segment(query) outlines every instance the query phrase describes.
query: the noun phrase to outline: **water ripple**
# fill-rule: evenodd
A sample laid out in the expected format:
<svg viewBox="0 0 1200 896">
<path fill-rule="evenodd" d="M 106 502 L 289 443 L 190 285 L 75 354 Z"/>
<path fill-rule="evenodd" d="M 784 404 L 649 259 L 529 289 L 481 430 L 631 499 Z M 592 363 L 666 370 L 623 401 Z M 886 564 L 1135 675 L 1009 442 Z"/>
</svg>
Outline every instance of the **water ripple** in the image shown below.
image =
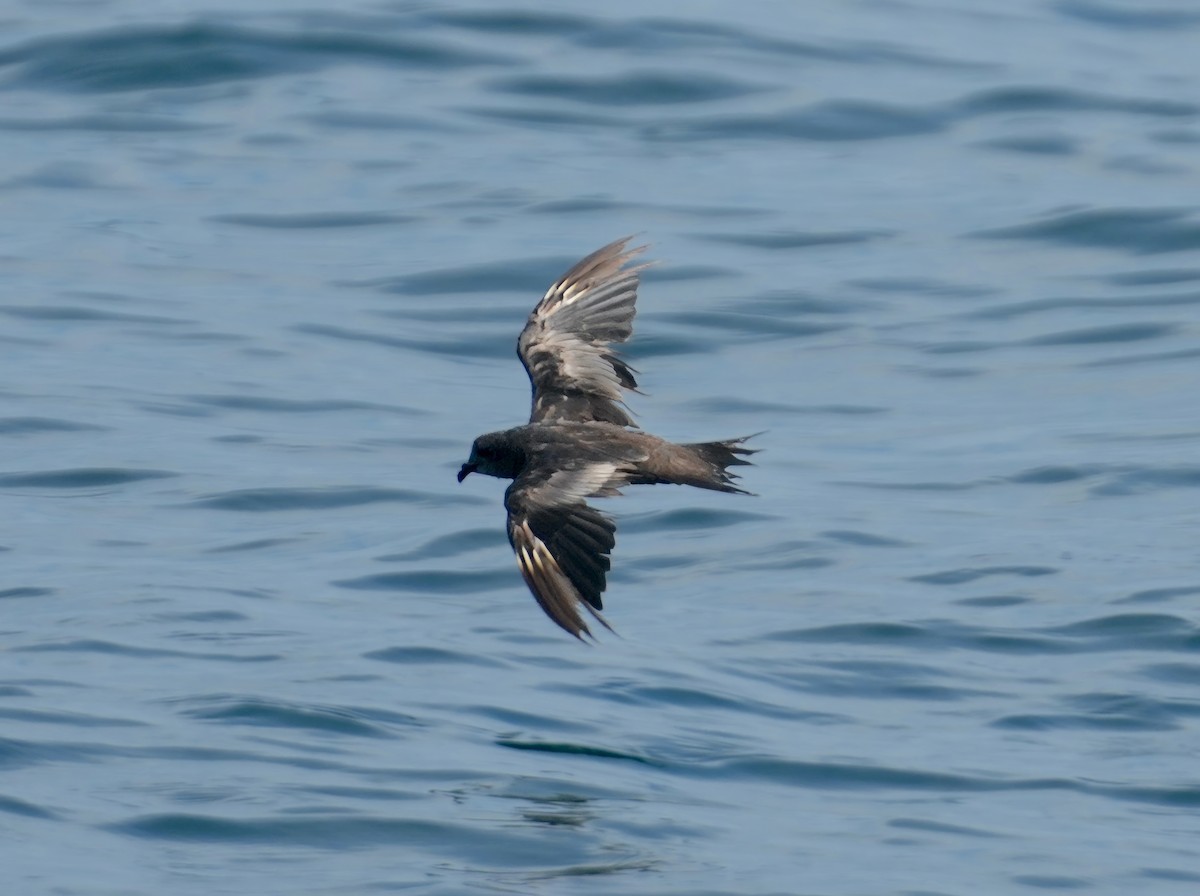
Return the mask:
<svg viewBox="0 0 1200 896">
<path fill-rule="evenodd" d="M 2 417 L 0 421 L 0 435 L 9 436 L 17 436 L 40 433 L 63 432 L 105 431 L 107 427 L 93 424 L 55 418 L 37 417 Z"/>
<path fill-rule="evenodd" d="M 32 818 L 49 819 L 55 819 L 59 817 L 57 814 L 43 807 L 12 797 L 0 795 L 0 812 Z"/>
<path fill-rule="evenodd" d="M 122 313 L 70 306 L 45 305 L 41 306 L 21 306 L 8 305 L 0 307 L 0 313 L 19 319 L 56 322 L 121 323 L 133 323 L 147 325 L 183 325 L 193 322 L 184 320 L 158 316 Z"/>
<path fill-rule="evenodd" d="M 111 487 L 149 480 L 173 477 L 180 474 L 159 470 L 107 468 L 81 468 L 18 473 L 0 474 L 0 486 L 15 488 L 37 488 L 78 489 Z"/>
<path fill-rule="evenodd" d="M 1027 565 L 1029 566 L 999 566 L 955 569 L 910 577 L 910 581 L 941 585 L 955 585 L 973 582 L 981 578 L 999 575 L 1014 575 L 1024 577 L 1037 577 L 1055 574 L 1059 571 L 1052 567 Z"/>
<path fill-rule="evenodd" d="M 410 416 L 427 416 L 430 412 L 420 409 L 351 400 L 289 399 L 242 395 L 201 394 L 188 396 L 187 399 L 198 404 L 232 410 L 252 411 L 258 413 L 295 413 L 306 414 L 362 410 L 395 413 Z"/>
<path fill-rule="evenodd" d="M 659 764 L 644 755 L 599 746 L 570 742 L 560 742 L 537 740 L 526 740 L 507 738 L 501 738 L 496 741 L 497 745 L 517 750 L 573 755 L 625 761 L 639 764 L 656 765 Z"/>
<path fill-rule="evenodd" d="M 999 88 L 991 88 L 968 94 L 950 104 L 947 108 L 960 118 L 1000 114 L 1050 112 L 1107 112 L 1169 117 L 1190 117 L 1200 112 L 1200 106 L 1190 103 L 1157 99 L 1120 97 L 1097 93 L 1041 86 L 1011 86 Z"/>
<path fill-rule="evenodd" d="M 877 645 L 923 650 L 956 648 L 1001 653 L 1055 654 L 1121 651 L 1200 651 L 1200 627 L 1182 618 L 1165 614 L 1117 614 L 1060 626 L 1024 629 L 990 627 L 947 621 L 920 623 L 869 622 L 838 624 L 813 628 L 776 631 L 763 636 L 767 640 L 784 642 Z"/>
<path fill-rule="evenodd" d="M 1132 603 L 1152 603 L 1169 601 L 1179 597 L 1187 597 L 1200 594 L 1200 586 L 1187 586 L 1181 587 L 1159 588 L 1140 590 L 1112 602 L 1117 604 Z"/>
<path fill-rule="evenodd" d="M 234 725 L 291 729 L 309 729 L 333 734 L 384 738 L 394 736 L 391 728 L 397 725 L 410 726 L 416 721 L 412 716 L 353 707 L 292 703 L 273 698 L 253 697 L 241 697 L 234 695 L 192 696 L 178 702 L 183 708 L 183 714 L 198 719 Z"/>
<path fill-rule="evenodd" d="M 474 336 L 457 339 L 417 338 L 382 335 L 376 331 L 355 330 L 342 327 L 312 324 L 301 324 L 293 328 L 298 332 L 339 340 L 367 343 L 407 351 L 420 351 L 457 358 L 467 357 L 486 358 L 510 358 L 512 353 L 511 333 L 505 333 L 509 338 L 502 339 L 495 336 Z"/>
<path fill-rule="evenodd" d="M 395 647 L 366 652 L 362 655 L 368 659 L 403 665 L 462 665 L 489 668 L 502 668 L 504 663 L 465 652 L 424 646 L 414 647 Z"/>
<path fill-rule="evenodd" d="M 552 853 L 541 832 L 536 836 L 506 832 L 498 826 L 489 827 L 407 818 L 360 815 L 325 814 L 318 818 L 271 817 L 240 819 L 185 813 L 166 813 L 141 816 L 106 826 L 108 830 L 142 839 L 181 842 L 225 842 L 243 844 L 257 843 L 328 850 L 361 850 L 382 847 L 418 848 L 435 854 L 496 867 L 541 866 L 554 854 L 558 861 L 584 861 L 588 852 L 571 841 L 556 842 Z"/>
<path fill-rule="evenodd" d="M 1059 0 L 1050 6 L 1063 15 L 1093 24 L 1113 28 L 1123 32 L 1136 29 L 1173 31 L 1200 26 L 1200 13 L 1189 9 L 1171 8 L 1160 6 L 1145 8 L 1139 3 L 1123 7 L 1086 0 Z"/>
<path fill-rule="evenodd" d="M 1141 494 L 1164 489 L 1193 488 L 1200 487 L 1200 465 L 1182 465 L 1174 467 L 1146 468 L 1130 470 L 1116 475 L 1108 482 L 1094 487 L 1090 493 L 1099 496 L 1121 496 Z"/>
<path fill-rule="evenodd" d="M 709 140 L 732 141 L 748 139 L 806 140 L 819 142 L 872 140 L 933 134 L 946 126 L 946 118 L 935 111 L 878 102 L 842 100 L 828 100 L 800 108 L 753 115 L 741 114 L 713 115 L 690 121 L 678 121 L 646 126 L 643 133 L 651 140 Z"/>
<path fill-rule="evenodd" d="M 194 86 L 267 77 L 284 73 L 313 71 L 352 60 L 380 65 L 441 70 L 509 63 L 509 56 L 437 43 L 428 39 L 404 40 L 368 34 L 313 31 L 281 32 L 206 23 L 190 23 L 172 26 L 125 27 L 37 39 L 0 51 L 0 66 L 16 66 L 9 81 L 26 87 L 93 92 L 108 92 Z"/>
<path fill-rule="evenodd" d="M 524 295 L 538 295 L 546 289 L 547 272 L 565 270 L 578 259 L 562 257 L 535 259 L 509 259 L 501 262 L 463 265 L 401 276 L 359 281 L 349 285 L 368 287 L 388 293 L 416 296 L 475 293 L 518 292 Z"/>
<path fill-rule="evenodd" d="M 1032 240 L 1095 248 L 1111 249 L 1138 254 L 1152 254 L 1200 249 L 1200 222 L 1194 221 L 1192 210 L 1173 208 L 1114 208 L 1071 212 L 1054 215 L 1026 224 L 980 231 L 969 235 L 981 238 Z"/>
<path fill-rule="evenodd" d="M 475 593 L 498 590 L 510 587 L 513 583 L 512 573 L 508 569 L 478 572 L 438 570 L 382 573 L 331 582 L 338 587 L 355 590 L 414 592 L 432 594 L 451 592 L 458 594 Z"/>
<path fill-rule="evenodd" d="M 1037 346 L 1049 346 L 1095 344 L 1142 341 L 1160 338 L 1180 332 L 1182 328 L 1178 325 L 1170 324 L 1142 322 L 1129 323 L 1064 331 L 1025 339 L 1025 344 Z"/>
<path fill-rule="evenodd" d="M 798 139 L 814 141 L 859 141 L 935 134 L 960 123 L 987 116 L 1042 112 L 1102 112 L 1161 117 L 1192 117 L 1200 111 L 1197 104 L 1165 100 L 1111 96 L 1103 94 L 1035 86 L 1009 86 L 976 91 L 945 103 L 917 106 L 871 101 L 834 99 L 763 114 L 728 114 L 670 121 L 644 127 L 644 134 L 651 139 L 683 140 Z"/>
<path fill-rule="evenodd" d="M 162 133 L 194 131 L 212 129 L 215 125 L 147 114 L 111 112 L 51 117 L 0 117 L 0 130 L 37 132 L 76 131 L 107 133 Z"/>
<path fill-rule="evenodd" d="M 192 501 L 191 506 L 212 509 L 254 513 L 337 509 L 376 503 L 433 504 L 486 504 L 485 499 L 460 495 L 450 495 L 412 490 L 354 486 L 286 487 L 242 489 L 212 494 Z"/>
<path fill-rule="evenodd" d="M 809 16 L 778 14 L 788 3 L 621 6 L 273 3 L 231 13 L 206 0 L 175 11 L 111 0 L 103 4 L 24 4 L 0 41 L 0 190 L 13 208 L 0 257 L 0 446 L 7 448 L 0 604 L 8 675 L 0 675 L 0 812 L 7 841 L 2 878 L 46 890 L 224 892 L 539 891 L 675 894 L 1084 891 L 1100 896 L 1195 886 L 1200 714 L 1200 585 L 1192 525 L 1200 473 L 1194 399 L 1200 283 L 1200 100 L 1188 80 L 1200 15 L 1183 0 L 827 4 Z M 630 349 L 669 431 L 701 438 L 767 429 L 753 482 L 760 499 L 647 488 L 619 508 L 620 637 L 586 650 L 548 624 L 526 594 L 506 543 L 497 481 L 457 489 L 447 467 L 473 433 L 516 419 L 526 402 L 512 344 L 538 294 L 587 249 L 639 230 L 656 247 Z"/>
<path fill-rule="evenodd" d="M 1142 295 L 1122 297 L 1055 297 L 993 306 L 970 312 L 967 316 L 985 320 L 1000 320 L 1020 318 L 1025 316 L 1076 309 L 1137 309 L 1155 307 L 1189 307 L 1200 303 L 1200 292 L 1167 295 Z"/>
<path fill-rule="evenodd" d="M 26 586 L 22 587 L 17 587 L 0 589 L 0 599 L 21 598 L 42 597 L 51 595 L 55 593 L 55 589 L 41 587 Z"/>
<path fill-rule="evenodd" d="M 764 249 L 789 250 L 814 246 L 861 243 L 893 236 L 893 231 L 875 230 L 862 230 L 841 232 L 801 231 L 781 232 L 750 232 L 697 234 L 696 238 L 708 241 Z"/>
<path fill-rule="evenodd" d="M 80 638 L 68 640 L 15 646 L 8 649 L 15 652 L 42 653 L 98 654 L 138 659 L 164 658 L 247 663 L 275 662 L 282 657 L 275 654 L 243 654 L 204 652 L 191 652 L 159 648 L 140 647 L 98 639 Z"/>
<path fill-rule="evenodd" d="M 700 530 L 729 527 L 748 522 L 774 520 L 772 516 L 747 511 L 727 510 L 704 508 L 691 508 L 629 515 L 621 519 L 621 532 L 626 533 L 653 531 L 679 531 Z"/>
<path fill-rule="evenodd" d="M 333 229 L 367 227 L 411 223 L 420 219 L 416 216 L 381 212 L 354 211 L 350 212 L 324 212 L 280 214 L 252 213 L 212 215 L 209 219 L 215 222 L 255 228 L 283 230 L 306 229 Z"/>
<path fill-rule="evenodd" d="M 612 77 L 532 76 L 511 77 L 492 80 L 490 87 L 498 92 L 541 99 L 573 100 L 590 104 L 624 106 L 695 103 L 733 98 L 762 91 L 763 88 L 725 78 L 697 73 L 679 73 L 667 71 L 626 72 Z"/>
<path fill-rule="evenodd" d="M 1020 730 L 1108 730 L 1149 732 L 1174 730 L 1181 727 L 1176 719 L 1200 716 L 1200 707 L 1179 701 L 1149 699 L 1141 695 L 1121 694 L 1086 694 L 1060 700 L 1064 709 L 1051 713 L 1023 713 L 1004 716 L 993 721 L 993 727 Z"/>
</svg>

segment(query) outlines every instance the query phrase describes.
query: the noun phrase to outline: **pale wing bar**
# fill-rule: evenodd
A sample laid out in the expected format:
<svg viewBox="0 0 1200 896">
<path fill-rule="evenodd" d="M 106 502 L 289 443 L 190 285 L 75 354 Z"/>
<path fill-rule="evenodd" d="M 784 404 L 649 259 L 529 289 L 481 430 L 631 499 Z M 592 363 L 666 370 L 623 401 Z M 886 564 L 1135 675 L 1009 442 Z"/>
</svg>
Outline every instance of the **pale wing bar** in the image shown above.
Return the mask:
<svg viewBox="0 0 1200 896">
<path fill-rule="evenodd" d="M 623 426 L 635 425 L 621 402 L 623 389 L 637 389 L 633 371 L 608 345 L 626 341 L 631 334 L 640 272 L 646 265 L 626 266 L 647 247 L 625 250 L 630 236 L 599 249 L 578 263 L 550 288 L 531 315 L 518 340 L 518 354 L 530 377 L 533 393 L 530 422 L 562 420 L 578 422 L 601 421 Z"/>
<path fill-rule="evenodd" d="M 600 613 L 615 536 L 615 523 L 583 501 L 587 495 L 613 493 L 625 480 L 615 463 L 596 463 L 580 469 L 558 471 L 540 482 L 520 476 L 506 492 L 505 502 L 508 513 L 508 534 L 523 577 L 539 605 L 554 622 L 575 637 L 592 636 L 580 613 L 581 606 L 607 628 L 612 629 Z"/>
</svg>

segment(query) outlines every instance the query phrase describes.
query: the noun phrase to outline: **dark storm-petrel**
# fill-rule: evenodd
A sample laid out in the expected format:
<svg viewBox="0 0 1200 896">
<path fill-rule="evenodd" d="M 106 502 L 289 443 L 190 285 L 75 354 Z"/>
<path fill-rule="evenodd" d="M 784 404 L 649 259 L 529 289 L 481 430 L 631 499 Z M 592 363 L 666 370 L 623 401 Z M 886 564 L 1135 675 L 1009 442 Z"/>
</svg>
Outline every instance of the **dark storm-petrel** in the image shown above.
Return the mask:
<svg viewBox="0 0 1200 896">
<path fill-rule="evenodd" d="M 638 430 L 622 400 L 622 389 L 636 390 L 635 374 L 610 345 L 630 338 L 641 265 L 629 264 L 646 246 L 625 250 L 629 237 L 605 246 L 580 261 L 551 286 L 531 314 L 517 341 L 517 353 L 532 383 L 532 409 L 529 424 L 478 436 L 457 477 L 460 483 L 472 472 L 514 480 L 505 493 L 508 535 L 524 579 L 541 608 L 560 627 L 581 640 L 592 635 L 579 612 L 581 606 L 612 632 L 600 613 L 615 531 L 614 522 L 587 504 L 585 498 L 615 496 L 624 485 L 670 483 L 741 494 L 728 467 L 750 463 L 741 458 L 755 452 L 742 446 L 748 437 L 704 443 L 676 444 Z"/>
</svg>

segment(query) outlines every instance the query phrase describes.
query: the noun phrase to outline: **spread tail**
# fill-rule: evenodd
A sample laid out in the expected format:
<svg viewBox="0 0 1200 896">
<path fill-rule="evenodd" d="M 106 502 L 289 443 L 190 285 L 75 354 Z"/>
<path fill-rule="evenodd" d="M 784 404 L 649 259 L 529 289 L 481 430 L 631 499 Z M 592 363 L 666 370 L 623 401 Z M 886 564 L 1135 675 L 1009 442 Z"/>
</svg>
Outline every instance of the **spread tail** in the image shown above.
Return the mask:
<svg viewBox="0 0 1200 896">
<path fill-rule="evenodd" d="M 743 457 L 756 453 L 756 449 L 743 448 L 745 442 L 754 435 L 729 440 L 687 444 L 678 446 L 689 450 L 703 465 L 702 469 L 697 471 L 700 475 L 674 480 L 687 485 L 730 493 L 753 494 L 734 485 L 738 477 L 726 468 L 733 466 L 752 464 Z"/>
</svg>

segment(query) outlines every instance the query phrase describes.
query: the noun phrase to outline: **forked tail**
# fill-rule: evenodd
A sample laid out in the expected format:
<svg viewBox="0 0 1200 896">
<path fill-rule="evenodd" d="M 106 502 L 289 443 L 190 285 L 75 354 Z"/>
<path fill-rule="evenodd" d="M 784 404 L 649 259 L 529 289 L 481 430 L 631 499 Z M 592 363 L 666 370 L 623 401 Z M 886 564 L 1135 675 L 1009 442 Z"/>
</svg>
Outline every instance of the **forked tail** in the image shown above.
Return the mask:
<svg viewBox="0 0 1200 896">
<path fill-rule="evenodd" d="M 750 461 L 742 458 L 756 453 L 757 449 L 744 448 L 744 443 L 757 434 L 728 440 L 700 443 L 684 444 L 679 447 L 687 449 L 704 465 L 704 471 L 702 475 L 685 479 L 680 483 L 723 492 L 743 494 L 753 494 L 734 485 L 738 477 L 727 469 L 732 466 L 751 465 Z"/>
</svg>

